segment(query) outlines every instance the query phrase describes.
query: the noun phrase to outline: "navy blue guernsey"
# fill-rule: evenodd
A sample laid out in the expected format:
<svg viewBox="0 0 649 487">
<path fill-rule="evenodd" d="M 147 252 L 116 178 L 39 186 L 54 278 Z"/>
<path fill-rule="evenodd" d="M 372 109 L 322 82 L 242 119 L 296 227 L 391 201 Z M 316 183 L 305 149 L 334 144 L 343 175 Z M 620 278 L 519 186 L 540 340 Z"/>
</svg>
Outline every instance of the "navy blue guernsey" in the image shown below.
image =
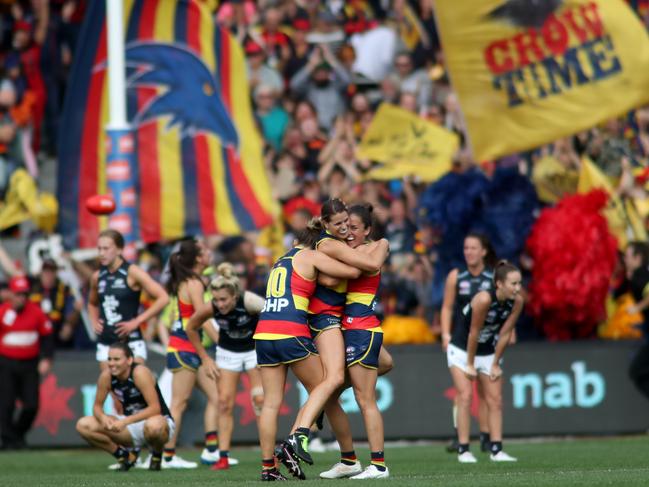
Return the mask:
<svg viewBox="0 0 649 487">
<path fill-rule="evenodd" d="M 491 299 L 491 303 L 487 311 L 484 323 L 479 335 L 476 355 L 490 355 L 495 352 L 495 348 L 500 330 L 511 313 L 514 305 L 514 300 L 498 301 L 496 297 L 496 291 L 492 288 L 489 292 Z M 453 330 L 451 344 L 463 350 L 467 350 L 468 337 L 471 325 L 472 311 L 471 303 L 468 303 L 463 310 L 463 319 L 457 323 Z"/>
<path fill-rule="evenodd" d="M 219 327 L 219 347 L 232 352 L 247 352 L 255 349 L 255 343 L 253 337 L 258 321 L 258 315 L 252 315 L 245 310 L 243 293 L 238 299 L 234 307 L 229 313 L 225 314 L 220 313 L 216 305 L 212 301 L 213 317 Z"/>
<path fill-rule="evenodd" d="M 481 291 L 490 291 L 493 287 L 493 271 L 489 269 L 485 269 L 480 273 L 476 275 L 471 274 L 467 268 L 463 267 L 458 269 L 456 284 L 455 316 L 460 319 L 462 315 L 462 311 L 475 295 Z"/>
<path fill-rule="evenodd" d="M 125 381 L 120 381 L 117 377 L 111 376 L 111 390 L 122 405 L 125 416 L 131 416 L 145 409 L 148 405 L 143 395 L 135 383 L 133 376 L 133 371 L 139 364 L 133 364 L 128 377 Z M 157 383 L 156 382 L 155 387 L 160 405 L 160 415 L 171 417 L 170 412 L 165 402 Z"/>
<path fill-rule="evenodd" d="M 128 286 L 128 270 L 131 264 L 124 261 L 116 271 L 111 273 L 106 266 L 100 266 L 97 287 L 100 318 L 103 323 L 103 329 L 98 338 L 99 343 L 109 345 L 121 340 L 116 331 L 116 325 L 121 322 L 129 321 L 135 318 L 139 313 L 141 291 L 135 291 Z M 134 341 L 143 339 L 139 328 L 129 334 L 128 341 Z"/>
</svg>

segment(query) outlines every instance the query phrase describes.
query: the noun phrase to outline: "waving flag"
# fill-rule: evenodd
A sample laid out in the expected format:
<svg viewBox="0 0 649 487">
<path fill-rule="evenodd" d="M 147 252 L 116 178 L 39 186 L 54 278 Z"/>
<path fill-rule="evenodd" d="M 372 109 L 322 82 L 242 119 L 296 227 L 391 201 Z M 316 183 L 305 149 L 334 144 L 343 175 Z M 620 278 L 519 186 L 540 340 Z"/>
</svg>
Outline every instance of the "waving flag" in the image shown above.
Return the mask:
<svg viewBox="0 0 649 487">
<path fill-rule="evenodd" d="M 137 196 L 141 239 L 148 242 L 199 234 L 237 234 L 266 226 L 273 221 L 274 204 L 262 157 L 262 143 L 252 116 L 244 57 L 241 48 L 226 30 L 218 28 L 204 2 L 197 0 L 126 0 L 124 17 L 128 92 L 127 102 L 128 118 L 135 131 L 134 143 L 137 159 Z M 63 116 L 58 179 L 58 196 L 61 206 L 59 228 L 69 246 L 86 247 L 95 245 L 97 233 L 106 225 L 105 219 L 87 213 L 83 203 L 88 196 L 106 192 L 106 145 L 104 128 L 108 120 L 107 42 L 105 24 L 105 2 L 91 2 L 82 31 Z M 110 170 L 117 171 L 121 166 L 111 162 Z"/>
<path fill-rule="evenodd" d="M 622 114 L 649 101 L 649 36 L 637 17 L 622 0 L 435 0 L 435 8 L 445 57 L 453 86 L 457 92 L 467 125 L 469 137 L 476 159 L 485 160 L 536 147 L 593 126 L 602 121 Z"/>
</svg>

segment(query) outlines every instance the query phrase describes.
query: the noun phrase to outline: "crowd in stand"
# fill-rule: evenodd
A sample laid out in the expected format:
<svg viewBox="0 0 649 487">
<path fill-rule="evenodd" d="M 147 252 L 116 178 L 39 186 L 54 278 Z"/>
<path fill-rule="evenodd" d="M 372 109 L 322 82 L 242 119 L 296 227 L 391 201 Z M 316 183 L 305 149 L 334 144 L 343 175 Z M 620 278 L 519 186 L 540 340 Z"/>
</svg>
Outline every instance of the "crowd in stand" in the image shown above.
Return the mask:
<svg viewBox="0 0 649 487">
<path fill-rule="evenodd" d="M 389 102 L 465 136 L 459 103 L 450 83 L 436 29 L 432 0 L 353 0 L 349 1 L 279 0 L 205 2 L 213 9 L 215 22 L 229 29 L 243 45 L 247 60 L 250 91 L 256 119 L 265 142 L 264 155 L 275 196 L 282 204 L 286 246 L 290 245 L 293 234 L 318 215 L 322 200 L 336 196 L 351 204 L 362 201 L 372 203 L 376 217 L 375 234 L 389 239 L 391 253 L 381 292 L 382 314 L 417 315 L 439 334 L 439 301 L 431 290 L 437 245 L 445 236 L 418 217 L 418 200 L 426 185 L 413 176 L 391 181 L 374 181 L 363 178 L 374 163 L 357 157 L 357 147 L 381 102 Z M 86 4 L 86 0 L 4 0 L 0 2 L 0 200 L 4 197 L 12 170 L 24 166 L 37 181 L 40 166 L 56 154 L 57 126 L 68 76 Z M 549 154 L 568 169 L 578 169 L 581 155 L 587 155 L 610 176 L 619 177 L 626 166 L 645 166 L 649 155 L 649 106 L 535 151 L 486 164 L 471 159 L 466 150 L 461 150 L 451 170 L 461 172 L 477 167 L 488 172 L 500 164 L 515 166 L 530 178 L 535 162 Z M 39 276 L 34 277 L 33 299 L 48 301 L 61 346 L 84 347 L 83 327 L 73 328 L 79 320 L 80 303 L 65 286 L 55 281 L 56 261 L 46 261 Z M 208 241 L 218 261 L 232 262 L 246 283 L 246 288 L 263 295 L 270 261 L 263 243 L 254 234 L 231 238 L 209 237 Z M 139 263 L 154 276 L 160 276 L 174 243 L 159 243 L 141 250 Z M 632 2 L 649 26 L 649 10 L 643 2 Z M 644 192 L 636 177 L 624 191 Z M 86 283 L 91 271 L 79 264 L 78 273 Z"/>
</svg>

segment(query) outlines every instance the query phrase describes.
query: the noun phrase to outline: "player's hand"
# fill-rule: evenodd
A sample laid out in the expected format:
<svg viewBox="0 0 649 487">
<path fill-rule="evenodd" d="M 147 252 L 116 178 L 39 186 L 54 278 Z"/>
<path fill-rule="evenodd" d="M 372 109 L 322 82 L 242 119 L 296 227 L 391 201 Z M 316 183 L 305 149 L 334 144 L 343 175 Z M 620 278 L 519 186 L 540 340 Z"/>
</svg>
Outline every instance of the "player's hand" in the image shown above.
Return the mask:
<svg viewBox="0 0 649 487">
<path fill-rule="evenodd" d="M 213 380 L 217 380 L 220 376 L 220 372 L 215 362 L 211 358 L 207 358 L 202 360 L 201 367 L 204 368 L 207 377 Z"/>
<path fill-rule="evenodd" d="M 96 334 L 98 335 L 102 333 L 104 327 L 104 323 L 103 320 L 99 319 L 98 321 L 93 323 L 93 328 Z"/>
<path fill-rule="evenodd" d="M 111 431 L 118 433 L 124 430 L 126 427 L 124 420 L 118 420 L 114 421 L 109 429 Z"/>
<path fill-rule="evenodd" d="M 38 366 L 38 371 L 41 376 L 45 375 L 49 373 L 51 369 L 51 360 L 47 359 L 44 358 L 39 361 Z"/>
<path fill-rule="evenodd" d="M 497 364 L 494 363 L 491 368 L 489 378 L 490 376 L 491 381 L 497 381 L 501 377 L 503 372 L 502 371 L 501 367 Z"/>
<path fill-rule="evenodd" d="M 441 344 L 443 352 L 446 352 L 451 339 L 451 335 L 449 334 L 443 333 L 441 337 Z"/>
<path fill-rule="evenodd" d="M 477 378 L 477 372 L 474 366 L 472 365 L 468 365 L 466 366 L 465 375 L 471 380 L 473 380 Z"/>
<path fill-rule="evenodd" d="M 102 427 L 111 432 L 114 424 L 117 420 L 115 417 L 111 416 L 104 416 L 101 422 Z"/>
<path fill-rule="evenodd" d="M 118 336 L 122 338 L 128 337 L 131 333 L 139 328 L 139 323 L 135 320 L 129 320 L 131 321 L 121 322 L 116 325 L 116 331 Z"/>
</svg>

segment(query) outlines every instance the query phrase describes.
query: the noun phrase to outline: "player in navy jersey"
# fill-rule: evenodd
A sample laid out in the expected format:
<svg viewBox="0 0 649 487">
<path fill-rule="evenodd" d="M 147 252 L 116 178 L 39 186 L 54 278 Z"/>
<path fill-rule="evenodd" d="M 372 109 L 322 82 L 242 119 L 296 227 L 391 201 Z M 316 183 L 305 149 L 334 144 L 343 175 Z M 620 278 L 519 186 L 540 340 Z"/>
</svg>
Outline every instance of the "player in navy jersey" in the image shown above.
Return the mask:
<svg viewBox="0 0 649 487">
<path fill-rule="evenodd" d="M 478 292 L 463 310 L 464 319 L 458 323 L 448 348 L 448 363 L 458 396 L 458 460 L 462 463 L 476 463 L 476 459 L 469 450 L 470 420 L 470 408 L 472 396 L 472 380 L 479 380 L 483 388 L 488 410 L 488 419 L 490 434 L 490 460 L 498 462 L 517 461 L 502 450 L 502 372 L 500 361 L 523 306 L 523 298 L 520 294 L 521 288 L 521 273 L 516 267 L 502 260 L 496 267 L 494 273 L 494 288 Z"/>
<path fill-rule="evenodd" d="M 101 372 L 97 385 L 97 389 L 92 416 L 87 416 L 78 420 L 76 427 L 81 436 L 93 446 L 100 448 L 112 454 L 119 461 L 121 471 L 127 471 L 133 466 L 137 457 L 128 447 L 140 447 L 147 443 L 152 448 L 152 456 L 149 466 L 149 470 L 160 470 L 163 445 L 173 433 L 175 425 L 151 371 L 145 366 L 134 362 L 132 350 L 124 342 L 118 342 L 109 346 L 107 368 Z M 109 391 L 119 400 L 125 415 L 114 416 L 106 414 L 102 408 Z"/>
<path fill-rule="evenodd" d="M 124 245 L 124 238 L 119 232 L 111 229 L 100 232 L 98 240 L 98 248 L 100 269 L 94 273 L 91 279 L 88 312 L 98 338 L 96 359 L 100 362 L 100 369 L 106 371 L 109 345 L 121 341 L 128 342 L 133 352 L 136 362 L 143 363 L 147 356 L 146 346 L 140 330 L 140 326 L 160 313 L 169 301 L 168 295 L 161 286 L 150 277 L 148 273 L 136 265 L 128 263 L 122 256 Z M 140 313 L 140 296 L 142 289 L 152 297 L 153 301 L 149 308 Z"/>
<path fill-rule="evenodd" d="M 470 233 L 465 237 L 463 249 L 465 265 L 454 269 L 447 275 L 441 314 L 442 342 L 442 349 L 445 354 L 452 335 L 452 325 L 462 321 L 462 310 L 479 291 L 492 289 L 493 283 L 493 266 L 495 262 L 495 255 L 487 237 L 477 233 Z M 488 451 L 489 441 L 487 409 L 482 388 L 478 383 L 479 407 L 480 443 L 482 451 Z M 450 453 L 457 452 L 458 443 L 457 434 L 457 406 L 454 402 L 453 411 L 453 422 L 456 432 L 455 437 L 446 449 Z"/>
<path fill-rule="evenodd" d="M 255 413 L 259 416 L 263 403 L 263 391 L 260 372 L 258 368 L 253 336 L 258 320 L 258 316 L 264 305 L 264 298 L 253 293 L 241 289 L 241 284 L 230 263 L 221 263 L 216 270 L 216 275 L 210 283 L 212 299 L 197 309 L 188 322 L 186 327 L 187 335 L 197 351 L 206 369 L 211 371 L 211 375 L 216 375 L 218 367 L 220 373 L 218 384 L 219 411 L 218 420 L 220 437 L 219 442 L 220 459 L 212 466 L 213 470 L 229 469 L 229 451 L 234 422 L 233 417 L 233 410 L 239 377 L 243 371 L 247 374 L 250 384 L 250 393 Z M 204 322 L 213 318 L 219 330 L 216 354 L 216 364 L 209 356 L 202 345 L 198 331 Z"/>
</svg>

